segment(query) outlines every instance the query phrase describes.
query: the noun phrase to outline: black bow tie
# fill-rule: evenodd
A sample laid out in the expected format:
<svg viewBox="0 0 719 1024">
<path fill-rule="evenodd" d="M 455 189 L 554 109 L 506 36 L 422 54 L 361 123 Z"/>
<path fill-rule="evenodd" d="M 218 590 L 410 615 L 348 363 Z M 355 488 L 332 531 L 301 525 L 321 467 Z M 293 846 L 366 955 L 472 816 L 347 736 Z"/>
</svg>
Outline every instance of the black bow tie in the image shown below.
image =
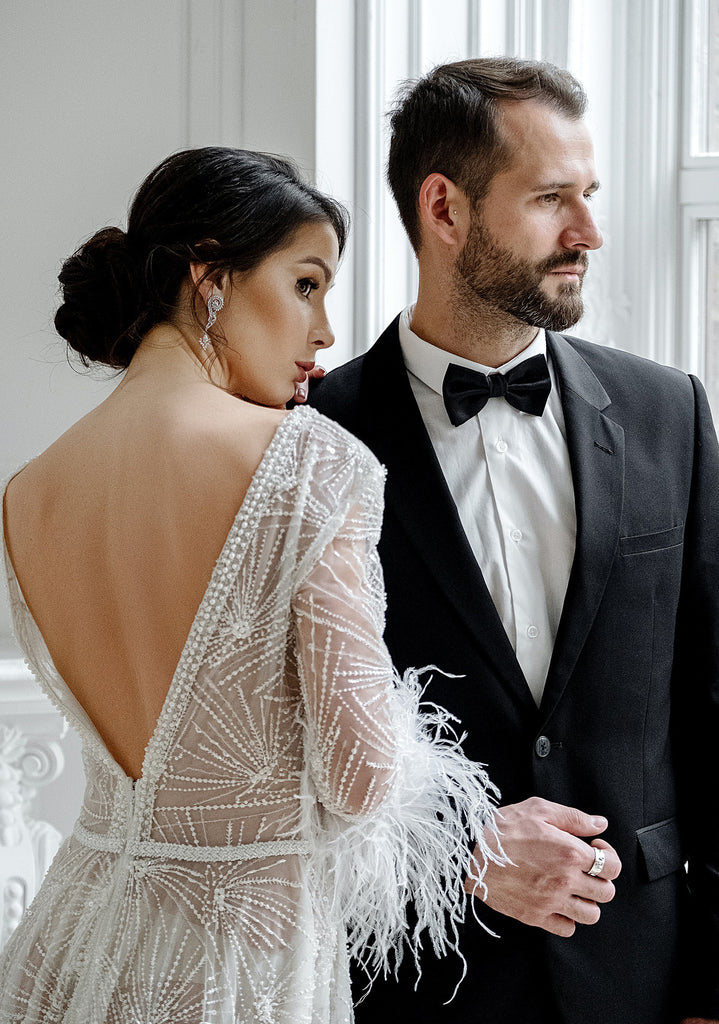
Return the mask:
<svg viewBox="0 0 719 1024">
<path fill-rule="evenodd" d="M 448 365 L 443 382 L 443 396 L 449 419 L 457 427 L 478 413 L 491 397 L 504 397 L 509 404 L 521 411 L 541 417 L 551 390 L 551 380 L 545 356 L 540 354 L 524 360 L 504 374 L 496 372 L 488 375 L 453 363 Z"/>
</svg>

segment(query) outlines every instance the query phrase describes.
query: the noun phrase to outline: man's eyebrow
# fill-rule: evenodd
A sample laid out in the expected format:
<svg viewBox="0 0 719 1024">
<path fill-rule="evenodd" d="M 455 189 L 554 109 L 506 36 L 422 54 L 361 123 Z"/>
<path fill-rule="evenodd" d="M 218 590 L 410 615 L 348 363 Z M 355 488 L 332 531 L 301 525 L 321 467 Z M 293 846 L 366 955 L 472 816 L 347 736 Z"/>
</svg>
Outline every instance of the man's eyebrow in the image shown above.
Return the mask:
<svg viewBox="0 0 719 1024">
<path fill-rule="evenodd" d="M 329 283 L 332 277 L 332 272 L 328 264 L 324 260 L 319 257 L 313 256 L 306 256 L 298 260 L 299 263 L 307 263 L 315 265 L 321 268 L 324 274 L 326 283 Z"/>
<path fill-rule="evenodd" d="M 570 189 L 576 187 L 576 182 L 550 182 L 539 184 L 532 188 L 532 192 L 550 192 Z M 600 188 L 600 184 L 598 180 L 593 180 L 584 191 L 590 193 L 594 193 Z"/>
</svg>

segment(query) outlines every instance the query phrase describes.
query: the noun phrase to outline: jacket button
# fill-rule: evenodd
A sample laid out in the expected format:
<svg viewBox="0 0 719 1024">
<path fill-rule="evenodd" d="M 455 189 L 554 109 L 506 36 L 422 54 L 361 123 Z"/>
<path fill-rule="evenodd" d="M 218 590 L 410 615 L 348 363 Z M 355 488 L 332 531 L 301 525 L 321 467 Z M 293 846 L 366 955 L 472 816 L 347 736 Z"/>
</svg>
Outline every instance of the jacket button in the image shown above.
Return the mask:
<svg viewBox="0 0 719 1024">
<path fill-rule="evenodd" d="M 535 742 L 535 750 L 537 757 L 544 758 L 548 756 L 551 750 L 551 742 L 548 737 L 544 735 L 540 735 Z"/>
</svg>

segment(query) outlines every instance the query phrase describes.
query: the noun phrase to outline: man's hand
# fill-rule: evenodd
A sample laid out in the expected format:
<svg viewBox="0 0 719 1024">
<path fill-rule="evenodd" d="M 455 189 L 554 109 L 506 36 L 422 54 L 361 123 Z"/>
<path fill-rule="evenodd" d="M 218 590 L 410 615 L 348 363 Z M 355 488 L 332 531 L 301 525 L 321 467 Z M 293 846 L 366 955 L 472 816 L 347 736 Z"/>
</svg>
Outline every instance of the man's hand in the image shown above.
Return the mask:
<svg viewBox="0 0 719 1024">
<path fill-rule="evenodd" d="M 533 797 L 520 803 L 499 808 L 497 816 L 502 848 L 512 863 L 505 866 L 488 863 L 484 879 L 487 890 L 485 902 L 496 911 L 529 925 L 542 928 L 556 935 L 570 937 L 578 924 L 595 924 L 600 918 L 600 904 L 610 902 L 616 893 L 612 882 L 620 873 L 621 863 L 614 849 L 605 841 L 595 838 L 590 846 L 579 837 L 596 836 L 605 830 L 608 824 L 605 818 L 592 816 L 574 808 Z M 592 877 L 586 873 L 593 867 L 595 847 L 605 851 L 605 862 L 600 876 Z M 466 892 L 480 894 L 478 883 L 469 878 L 465 882 Z M 485 836 L 492 846 L 492 836 Z"/>
</svg>

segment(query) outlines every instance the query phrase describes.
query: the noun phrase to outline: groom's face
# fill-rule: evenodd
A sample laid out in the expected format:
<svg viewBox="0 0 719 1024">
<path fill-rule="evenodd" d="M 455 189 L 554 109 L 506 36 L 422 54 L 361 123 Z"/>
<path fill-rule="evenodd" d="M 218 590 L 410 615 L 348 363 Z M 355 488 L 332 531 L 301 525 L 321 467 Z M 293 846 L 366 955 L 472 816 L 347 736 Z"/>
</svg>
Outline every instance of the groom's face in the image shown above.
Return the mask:
<svg viewBox="0 0 719 1024">
<path fill-rule="evenodd" d="M 583 313 L 582 282 L 588 265 L 587 252 L 602 245 L 602 238 L 590 211 L 591 197 L 598 187 L 591 140 L 583 121 L 569 119 L 541 102 L 533 101 L 506 101 L 501 104 L 501 131 L 509 152 L 509 164 L 493 178 L 482 202 L 475 208 L 467 240 L 456 262 L 455 271 L 459 299 L 471 306 L 473 296 L 525 323 L 554 330 L 564 330 L 577 322 Z"/>
</svg>

